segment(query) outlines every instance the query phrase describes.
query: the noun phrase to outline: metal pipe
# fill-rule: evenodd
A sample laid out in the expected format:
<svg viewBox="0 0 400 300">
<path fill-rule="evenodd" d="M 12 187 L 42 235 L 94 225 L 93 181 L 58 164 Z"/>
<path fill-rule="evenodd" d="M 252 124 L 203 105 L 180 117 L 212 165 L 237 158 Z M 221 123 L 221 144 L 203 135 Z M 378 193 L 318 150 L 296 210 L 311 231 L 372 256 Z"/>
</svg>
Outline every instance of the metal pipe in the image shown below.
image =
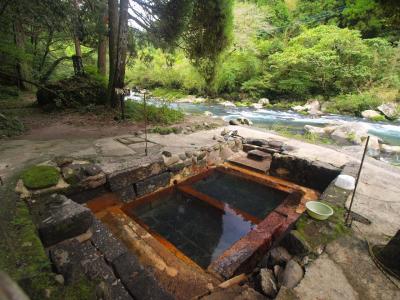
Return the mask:
<svg viewBox="0 0 400 300">
<path fill-rule="evenodd" d="M 144 115 L 145 121 L 144 119 L 145 123 L 145 156 L 148 156 L 148 151 L 147 134 L 147 116 L 146 99 L 146 90 L 144 93 Z"/>
<path fill-rule="evenodd" d="M 359 180 L 361 172 L 365 158 L 368 147 L 370 136 L 367 136 L 367 138 L 363 154 L 362 158 L 356 179 L 355 185 L 350 204 L 345 221 L 346 226 L 351 227 L 352 223 L 352 218 L 350 221 L 351 211 L 354 200 L 355 195 Z"/>
</svg>

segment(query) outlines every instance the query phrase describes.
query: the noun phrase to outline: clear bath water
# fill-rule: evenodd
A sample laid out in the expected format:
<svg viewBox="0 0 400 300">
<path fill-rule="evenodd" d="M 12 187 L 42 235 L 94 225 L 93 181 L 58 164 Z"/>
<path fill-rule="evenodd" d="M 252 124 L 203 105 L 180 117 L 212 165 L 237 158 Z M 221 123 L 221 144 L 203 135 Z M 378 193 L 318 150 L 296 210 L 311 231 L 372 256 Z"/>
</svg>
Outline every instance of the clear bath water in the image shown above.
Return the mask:
<svg viewBox="0 0 400 300">
<path fill-rule="evenodd" d="M 208 265 L 226 250 L 235 242 L 248 233 L 255 225 L 250 222 L 245 220 L 226 206 L 227 210 L 223 211 L 214 207 L 203 201 L 185 196 L 178 192 L 174 192 L 167 196 L 163 196 L 151 202 L 135 208 L 131 213 L 142 221 L 151 229 L 173 244 L 173 245 L 203 268 L 207 268 Z"/>
<path fill-rule="evenodd" d="M 160 235 L 203 268 L 205 268 L 233 244 L 253 229 L 257 225 L 242 216 L 243 212 L 262 220 L 286 198 L 288 194 L 249 180 L 244 179 L 236 176 L 215 170 L 209 176 L 192 184 L 192 188 L 223 203 L 222 207 L 218 208 L 205 201 L 183 194 L 177 190 L 167 195 L 161 194 L 151 201 L 134 208 L 127 213 L 144 222 L 152 231 Z"/>
<path fill-rule="evenodd" d="M 193 184 L 194 188 L 199 191 L 218 200 L 226 203 L 231 206 L 239 209 L 259 219 L 263 219 L 281 203 L 289 194 L 263 185 L 256 182 L 244 179 L 240 177 L 218 171 L 214 171 L 211 175 Z"/>
</svg>

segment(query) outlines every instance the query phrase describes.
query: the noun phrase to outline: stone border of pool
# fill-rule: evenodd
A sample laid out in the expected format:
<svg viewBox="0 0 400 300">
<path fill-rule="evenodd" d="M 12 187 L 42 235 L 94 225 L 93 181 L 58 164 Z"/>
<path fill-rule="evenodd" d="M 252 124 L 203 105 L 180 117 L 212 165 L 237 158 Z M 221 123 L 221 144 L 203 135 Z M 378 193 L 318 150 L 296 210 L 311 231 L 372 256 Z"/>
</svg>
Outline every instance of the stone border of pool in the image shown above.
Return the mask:
<svg viewBox="0 0 400 300">
<path fill-rule="evenodd" d="M 213 146 L 201 149 L 192 153 L 183 153 L 179 155 L 165 155 L 156 157 L 135 159 L 122 163 L 99 164 L 94 161 L 81 161 L 69 158 L 58 159 L 46 163 L 58 167 L 62 176 L 57 186 L 41 190 L 28 190 L 20 180 L 16 189 L 29 204 L 36 220 L 42 241 L 50 250 L 60 248 L 60 253 L 70 253 L 69 257 L 73 258 L 67 268 L 60 267 L 55 255 L 50 255 L 56 271 L 68 278 L 72 269 L 78 269 L 91 279 L 103 281 L 112 289 L 115 281 L 122 296 L 114 299 L 144 298 L 147 291 L 135 288 L 139 282 L 149 283 L 150 291 L 156 293 L 158 291 L 168 299 L 169 292 L 162 287 L 151 270 L 146 266 L 132 253 L 115 249 L 123 246 L 105 226 L 98 226 L 98 222 L 87 208 L 79 204 L 111 190 L 126 201 L 133 200 L 139 195 L 143 195 L 172 184 L 174 180 L 181 180 L 198 173 L 210 166 L 219 165 L 230 157 L 233 153 L 243 149 L 242 138 L 229 136 L 229 140 L 220 141 Z M 275 153 L 272 157 L 270 174 L 309 187 L 315 187 L 314 179 L 318 177 L 319 189 L 323 193 L 321 199 L 342 209 L 349 193 L 334 187 L 333 181 L 339 173 L 355 175 L 357 165 L 349 163 L 343 168 L 335 168 L 328 164 L 308 160 L 284 153 L 279 154 Z M 326 222 L 328 229 L 324 224 L 305 217 L 307 224 L 297 222 L 293 228 L 287 228 L 289 232 L 281 242 L 277 239 L 270 243 L 272 247 L 280 243 L 295 254 L 302 255 L 312 254 L 319 255 L 319 247 L 329 242 L 326 238 L 315 244 L 309 242 L 316 236 L 304 236 L 305 228 L 310 227 L 333 231 L 331 222 Z M 64 194 L 75 201 L 56 200 L 47 197 L 54 193 Z M 139 278 L 131 278 L 125 275 L 138 270 L 146 270 Z M 72 177 L 78 178 L 78 182 L 68 183 L 67 176 L 72 174 L 67 169 L 73 169 Z M 99 236 L 107 236 L 107 248 L 95 238 Z M 204 292 L 209 294 L 212 289 L 204 287 Z M 49 199 L 50 205 L 44 205 L 44 199 Z M 118 257 L 121 263 L 119 268 L 115 262 Z M 334 211 L 342 219 L 342 211 Z M 86 247 L 93 248 L 95 252 L 87 251 Z M 108 249 L 116 251 L 114 257 Z M 87 265 L 88 261 L 99 262 Z M 317 235 L 326 234 L 318 230 Z M 114 278 L 112 282 L 106 278 Z M 72 228 L 69 224 L 76 224 Z M 336 237 L 333 232 L 332 239 Z"/>
</svg>

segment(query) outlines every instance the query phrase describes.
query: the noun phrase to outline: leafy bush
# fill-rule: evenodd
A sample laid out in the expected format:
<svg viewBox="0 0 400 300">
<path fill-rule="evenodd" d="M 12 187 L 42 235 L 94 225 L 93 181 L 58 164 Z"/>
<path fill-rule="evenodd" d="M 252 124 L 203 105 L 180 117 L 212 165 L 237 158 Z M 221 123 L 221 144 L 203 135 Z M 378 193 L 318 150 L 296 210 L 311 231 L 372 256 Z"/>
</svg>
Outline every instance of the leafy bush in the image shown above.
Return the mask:
<svg viewBox="0 0 400 300">
<path fill-rule="evenodd" d="M 31 189 L 38 189 L 50 187 L 55 185 L 58 183 L 60 175 L 57 168 L 50 166 L 41 165 L 37 166 L 34 166 L 28 169 L 23 172 L 21 177 L 25 186 Z"/>
<path fill-rule="evenodd" d="M 7 117 L 4 115 L 0 113 L 0 138 L 3 137 L 9 137 L 21 134 L 25 131 L 25 127 L 24 126 L 18 119 L 11 117 Z"/>
<path fill-rule="evenodd" d="M 19 96 L 19 91 L 17 87 L 13 86 L 6 86 L 0 85 L 0 99 L 4 99 L 15 98 Z"/>
<path fill-rule="evenodd" d="M 152 93 L 152 97 L 153 96 L 168 100 L 172 100 L 182 98 L 188 95 L 184 92 L 180 90 L 163 88 L 156 88 L 150 93 Z"/>
<path fill-rule="evenodd" d="M 328 106 L 327 111 L 333 113 L 338 113 L 340 112 L 360 116 L 362 111 L 370 109 L 374 109 L 378 106 L 382 104 L 382 101 L 378 98 L 370 94 L 366 93 L 359 94 L 353 94 L 341 95 L 334 98 L 332 102 Z"/>
<path fill-rule="evenodd" d="M 70 107 L 77 108 L 91 104 L 105 104 L 107 92 L 106 87 L 101 80 L 93 79 L 89 74 L 84 76 L 74 76 L 70 78 L 64 79 L 54 83 L 49 84 L 37 91 L 37 98 L 39 106 L 47 110 L 58 108 Z"/>
<path fill-rule="evenodd" d="M 160 106 L 153 105 L 148 103 L 146 106 L 147 118 L 147 122 L 155 124 L 172 124 L 180 122 L 184 119 L 184 115 L 182 111 L 170 108 L 167 104 L 163 104 Z M 137 121 L 145 121 L 145 112 L 143 103 L 142 103 L 129 100 L 125 102 L 125 107 L 126 115 L 131 119 Z"/>
</svg>

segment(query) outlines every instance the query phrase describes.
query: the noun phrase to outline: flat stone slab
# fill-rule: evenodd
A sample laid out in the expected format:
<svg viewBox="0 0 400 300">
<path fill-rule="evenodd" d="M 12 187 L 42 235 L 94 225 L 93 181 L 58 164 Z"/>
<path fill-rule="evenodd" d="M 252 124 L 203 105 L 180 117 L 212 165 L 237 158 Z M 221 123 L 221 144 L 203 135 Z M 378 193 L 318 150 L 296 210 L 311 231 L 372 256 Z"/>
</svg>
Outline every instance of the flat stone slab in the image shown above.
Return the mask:
<svg viewBox="0 0 400 300">
<path fill-rule="evenodd" d="M 271 159 L 272 155 L 263 151 L 257 150 L 252 150 L 248 152 L 247 157 L 254 160 L 259 161 L 263 161 L 267 159 Z"/>
<path fill-rule="evenodd" d="M 95 146 L 98 154 L 107 157 L 117 157 L 130 156 L 135 155 L 136 152 L 128 147 L 115 140 L 111 138 L 105 138 L 96 141 Z"/>
<path fill-rule="evenodd" d="M 57 243 L 66 239 L 74 237 L 87 231 L 91 225 L 93 220 L 93 215 L 89 209 L 81 205 L 76 203 L 62 195 L 54 194 L 45 200 L 45 204 L 40 209 L 42 218 L 39 224 L 39 232 L 44 245 L 49 246 Z"/>
<path fill-rule="evenodd" d="M 227 160 L 231 163 L 260 172 L 265 173 L 269 170 L 271 162 L 270 160 L 258 161 L 257 161 L 250 159 L 243 155 L 235 155 L 233 156 Z"/>
<path fill-rule="evenodd" d="M 142 299 L 157 300 L 161 299 L 165 300 L 174 299 L 171 295 L 162 289 L 153 275 L 140 264 L 137 257 L 133 254 L 128 252 L 116 258 L 113 262 L 113 266 L 118 276 L 121 280 L 124 285 L 135 299 Z"/>
<path fill-rule="evenodd" d="M 331 243 L 326 247 L 326 251 L 332 261 L 341 268 L 344 274 L 354 290 L 358 293 L 359 299 L 381 299 L 385 300 L 400 299 L 400 290 L 396 288 L 393 284 L 376 266 L 369 255 L 368 246 L 364 239 L 357 234 L 350 236 L 345 236 Z"/>
<path fill-rule="evenodd" d="M 323 254 L 316 260 L 306 270 L 305 276 L 298 286 L 294 290 L 300 299 L 319 299 L 342 300 L 344 299 L 349 300 L 354 300 L 359 299 L 359 295 L 353 288 L 340 268 L 325 254 Z"/>
<path fill-rule="evenodd" d="M 75 239 L 72 239 L 56 245 L 49 249 L 50 256 L 56 270 L 56 272 L 63 275 L 67 282 L 73 281 L 83 273 L 88 279 L 99 282 L 103 282 L 112 299 L 123 300 L 133 299 L 126 290 L 114 273 L 112 267 L 106 263 L 101 255 L 92 244 L 90 240 L 81 243 Z"/>
<path fill-rule="evenodd" d="M 94 219 L 92 227 L 92 231 L 93 235 L 92 235 L 91 239 L 95 247 L 103 253 L 106 260 L 111 263 L 114 259 L 127 252 L 127 248 L 117 239 L 113 235 L 107 227 L 101 223 L 101 221 Z"/>
</svg>

